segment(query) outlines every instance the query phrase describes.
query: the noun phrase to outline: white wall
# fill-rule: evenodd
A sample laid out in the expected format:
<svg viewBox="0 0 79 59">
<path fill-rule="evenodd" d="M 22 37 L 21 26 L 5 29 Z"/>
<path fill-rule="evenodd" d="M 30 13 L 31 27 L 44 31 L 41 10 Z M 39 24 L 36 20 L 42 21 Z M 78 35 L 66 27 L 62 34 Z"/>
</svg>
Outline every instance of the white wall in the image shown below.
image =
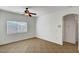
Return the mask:
<svg viewBox="0 0 79 59">
<path fill-rule="evenodd" d="M 62 35 L 63 30 L 62 32 L 63 28 L 63 23 L 62 19 L 63 21 L 63 16 L 70 14 L 79 14 L 79 7 L 72 7 L 72 8 L 64 10 L 59 11 L 54 13 L 50 12 L 52 13 L 46 15 L 42 15 L 42 16 L 38 18 L 37 25 L 37 36 L 40 38 L 53 42 L 57 43 L 62 45 L 63 43 L 63 38 L 62 40 L 63 33 Z"/>
<path fill-rule="evenodd" d="M 61 32 L 59 32 L 59 31 L 62 31 L 62 29 L 61 28 L 58 28 L 59 25 L 61 25 L 62 23 L 61 20 L 59 20 L 59 18 L 58 19 L 56 15 L 50 14 L 50 15 L 42 16 L 42 17 L 38 18 L 38 22 L 37 22 L 37 35 L 39 38 L 45 39 L 52 42 L 55 42 L 55 43 L 62 44 L 62 41 L 61 40 L 62 38 L 61 38 Z M 58 31 L 58 30 L 60 30 Z"/>
<path fill-rule="evenodd" d="M 35 37 L 36 33 L 36 17 L 29 18 L 19 14 L 5 11 L 0 10 L 0 45 L 9 43 L 17 41 L 26 39 L 30 38 Z M 8 20 L 12 20 L 19 21 L 23 21 L 27 22 L 27 32 L 25 33 L 19 33 L 15 34 L 7 35 L 7 31 L 6 28 L 7 30 L 6 25 L 6 21 Z"/>
</svg>

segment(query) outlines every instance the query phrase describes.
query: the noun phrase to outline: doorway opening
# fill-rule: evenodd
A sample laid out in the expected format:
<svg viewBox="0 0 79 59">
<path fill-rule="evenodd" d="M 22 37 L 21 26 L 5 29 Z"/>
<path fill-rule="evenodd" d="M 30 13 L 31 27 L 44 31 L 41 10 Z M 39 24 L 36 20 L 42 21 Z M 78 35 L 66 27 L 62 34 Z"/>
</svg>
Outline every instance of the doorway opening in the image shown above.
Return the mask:
<svg viewBox="0 0 79 59">
<path fill-rule="evenodd" d="M 69 15 L 65 15 L 63 18 L 63 44 L 64 46 L 65 42 L 70 43 L 76 45 L 74 46 L 78 48 L 78 15 L 76 14 L 67 14 Z"/>
</svg>

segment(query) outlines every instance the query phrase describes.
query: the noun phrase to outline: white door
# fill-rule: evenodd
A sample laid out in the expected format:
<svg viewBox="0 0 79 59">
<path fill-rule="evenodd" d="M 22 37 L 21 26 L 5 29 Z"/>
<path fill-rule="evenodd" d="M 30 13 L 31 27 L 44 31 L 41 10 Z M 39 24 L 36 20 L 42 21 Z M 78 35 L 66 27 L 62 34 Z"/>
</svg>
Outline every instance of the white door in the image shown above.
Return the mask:
<svg viewBox="0 0 79 59">
<path fill-rule="evenodd" d="M 77 22 L 75 17 L 76 16 L 72 14 L 70 15 L 65 16 L 63 20 L 64 22 L 64 36 L 63 40 L 66 42 L 74 43 L 75 45 L 77 37 L 76 34 L 78 33 L 76 31 L 77 27 L 76 29 L 77 25 Z"/>
</svg>

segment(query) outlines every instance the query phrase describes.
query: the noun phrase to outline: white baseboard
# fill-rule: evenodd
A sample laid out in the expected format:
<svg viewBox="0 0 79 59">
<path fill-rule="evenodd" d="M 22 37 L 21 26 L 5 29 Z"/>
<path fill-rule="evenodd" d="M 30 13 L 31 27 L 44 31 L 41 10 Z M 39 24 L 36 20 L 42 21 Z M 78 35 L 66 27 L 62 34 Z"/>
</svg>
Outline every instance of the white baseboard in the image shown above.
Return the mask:
<svg viewBox="0 0 79 59">
<path fill-rule="evenodd" d="M 47 39 L 48 38 L 38 35 L 36 37 L 41 39 L 46 40 L 50 42 L 57 43 L 55 44 L 63 45 L 63 44 L 55 41 L 51 41 Z"/>
<path fill-rule="evenodd" d="M 43 40 L 50 41 L 48 42 L 53 42 L 60 45 L 64 45 L 58 42 L 54 41 L 47 40 L 49 39 L 47 38 L 39 35 L 35 36 L 36 35 L 32 36 L 28 36 L 22 39 L 19 39 L 11 41 L 4 41 L 0 42 L 0 46 L 1 45 L 7 44 L 19 41 L 24 40 L 35 37 L 39 38 Z"/>
<path fill-rule="evenodd" d="M 11 41 L 2 41 L 1 40 L 0 45 L 3 45 L 15 42 L 19 41 L 24 40 L 35 37 L 36 36 L 31 36 L 21 39 L 19 39 Z"/>
</svg>

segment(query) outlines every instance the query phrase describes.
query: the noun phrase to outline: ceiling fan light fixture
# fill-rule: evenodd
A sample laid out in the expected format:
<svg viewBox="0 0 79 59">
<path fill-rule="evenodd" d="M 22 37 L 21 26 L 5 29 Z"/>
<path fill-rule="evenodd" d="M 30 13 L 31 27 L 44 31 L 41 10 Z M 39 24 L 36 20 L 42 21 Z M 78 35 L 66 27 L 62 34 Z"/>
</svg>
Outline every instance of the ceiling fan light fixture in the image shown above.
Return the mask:
<svg viewBox="0 0 79 59">
<path fill-rule="evenodd" d="M 26 16 L 28 16 L 28 13 L 23 14 Z"/>
</svg>

